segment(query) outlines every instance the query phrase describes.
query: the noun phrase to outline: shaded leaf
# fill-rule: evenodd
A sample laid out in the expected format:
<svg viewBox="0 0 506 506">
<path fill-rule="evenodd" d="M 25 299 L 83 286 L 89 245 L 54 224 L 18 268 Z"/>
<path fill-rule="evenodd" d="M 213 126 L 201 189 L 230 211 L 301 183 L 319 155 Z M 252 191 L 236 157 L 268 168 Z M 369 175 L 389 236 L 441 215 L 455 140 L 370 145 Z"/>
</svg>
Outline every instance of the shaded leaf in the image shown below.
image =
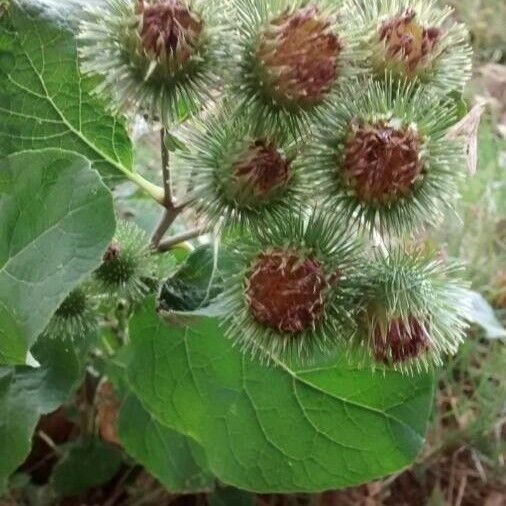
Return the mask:
<svg viewBox="0 0 506 506">
<path fill-rule="evenodd" d="M 191 328 L 168 327 L 156 316 L 152 303 L 148 302 L 134 317 L 130 326 L 133 345 L 132 360 L 128 367 L 129 383 L 143 404 L 160 423 L 194 438 L 203 446 L 210 470 L 223 482 L 242 489 L 264 492 L 316 491 L 353 485 L 396 471 L 411 463 L 422 446 L 433 395 L 433 378 L 431 374 L 407 376 L 389 370 L 376 372 L 350 364 L 342 357 L 314 367 L 295 367 L 279 362 L 276 367 L 264 366 L 247 358 L 225 338 L 217 320 L 203 317 Z"/>
<path fill-rule="evenodd" d="M 30 451 L 32 434 L 41 415 L 49 413 L 57 409 L 66 399 L 80 376 L 80 364 L 76 352 L 70 344 L 57 339 L 52 339 L 38 343 L 34 350 L 34 356 L 41 365 L 38 369 L 24 366 L 14 367 L 0 367 L 0 493 L 5 486 L 7 479 L 23 461 Z"/>
<path fill-rule="evenodd" d="M 106 483 L 112 479 L 119 470 L 122 463 L 121 453 L 113 447 L 104 443 L 98 439 L 90 438 L 84 438 L 67 445 L 65 455 L 57 464 L 54 469 L 51 482 L 57 492 L 64 496 L 70 496 L 77 495 L 89 489 Z"/>
<path fill-rule="evenodd" d="M 118 422 L 118 434 L 124 449 L 131 457 L 144 466 L 146 470 L 160 481 L 171 493 L 193 493 L 212 490 L 214 483 L 214 478 L 206 468 L 205 456 L 201 447 L 191 439 L 179 433 L 165 427 L 156 422 L 133 395 L 129 395 L 125 400 L 121 409 Z"/>
<path fill-rule="evenodd" d="M 102 256 L 114 233 L 115 221 L 111 195 L 87 160 L 79 155 L 54 149 L 14 154 L 0 161 L 0 362 L 24 363 L 27 350 L 46 326 L 52 315 L 70 292 L 91 272 L 100 265 Z"/>
</svg>

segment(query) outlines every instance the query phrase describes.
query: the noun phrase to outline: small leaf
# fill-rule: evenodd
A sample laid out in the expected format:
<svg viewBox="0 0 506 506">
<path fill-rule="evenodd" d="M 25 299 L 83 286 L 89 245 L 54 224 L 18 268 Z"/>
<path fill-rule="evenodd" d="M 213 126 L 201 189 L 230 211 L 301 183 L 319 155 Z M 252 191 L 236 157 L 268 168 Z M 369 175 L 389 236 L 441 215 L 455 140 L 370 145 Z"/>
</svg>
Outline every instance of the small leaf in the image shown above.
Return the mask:
<svg viewBox="0 0 506 506">
<path fill-rule="evenodd" d="M 163 284 L 158 301 L 159 308 L 165 312 L 188 312 L 196 310 L 209 303 L 221 290 L 221 277 L 215 265 L 214 252 L 211 245 L 206 245 L 198 248 L 190 255 L 180 269 Z"/>
<path fill-rule="evenodd" d="M 77 495 L 93 487 L 99 486 L 111 480 L 119 470 L 122 463 L 122 457 L 120 452 L 111 446 L 104 443 L 97 439 L 84 438 L 67 445 L 65 455 L 54 468 L 51 483 L 57 492 L 64 496 L 70 496 Z"/>
<path fill-rule="evenodd" d="M 122 122 L 108 114 L 102 101 L 92 93 L 96 83 L 80 74 L 76 43 L 73 34 L 60 17 L 56 19 L 50 17 L 46 5 L 22 0 L 13 5 L 7 17 L 8 23 L 0 23 L 0 40 L 6 38 L 12 41 L 9 47 L 3 49 L 0 42 L 0 155 L 7 155 L 23 150 L 53 147 L 74 151 L 85 155 L 106 179 L 117 180 L 121 175 L 120 171 L 131 171 L 133 166 L 132 146 Z M 58 2 L 59 9 L 62 3 Z"/>
<path fill-rule="evenodd" d="M 46 326 L 52 315 L 70 292 L 91 272 L 100 265 L 102 256 L 114 233 L 115 221 L 111 195 L 87 160 L 79 155 L 54 149 L 24 152 L 12 155 L 0 162 L 0 363 L 24 363 L 27 350 Z"/>
<path fill-rule="evenodd" d="M 496 316 L 493 309 L 481 294 L 477 292 L 469 290 L 469 296 L 472 302 L 471 312 L 468 319 L 473 323 L 481 327 L 485 332 L 486 337 L 489 339 L 506 339 L 506 330 Z"/>
<path fill-rule="evenodd" d="M 42 365 L 38 368 L 22 366 L 16 367 L 0 367 L 0 493 L 5 486 L 7 479 L 23 461 L 30 451 L 32 434 L 41 415 L 50 413 L 58 408 L 66 399 L 80 376 L 80 366 L 78 357 L 75 350 L 67 343 L 54 338 L 37 344 L 33 351 L 36 360 Z"/>
<path fill-rule="evenodd" d="M 235 487 L 260 492 L 318 491 L 354 485 L 397 471 L 411 463 L 422 446 L 433 397 L 433 374 L 404 375 L 390 370 L 373 372 L 369 369 L 349 364 L 344 355 L 315 366 L 294 367 L 280 361 L 276 367 L 263 365 L 246 357 L 226 339 L 217 319 L 200 318 L 192 328 L 166 326 L 156 315 L 151 300 L 131 320 L 132 359 L 127 369 L 129 384 L 146 409 L 162 424 L 195 439 L 204 449 L 210 471 L 220 480 Z"/>
<path fill-rule="evenodd" d="M 135 397 L 131 395 L 125 399 L 121 409 L 118 422 L 118 433 L 124 449 L 133 458 L 145 467 L 148 472 L 158 479 L 167 490 L 173 493 L 194 493 L 212 490 L 214 486 L 214 478 L 206 467 L 204 452 L 200 446 L 191 439 L 179 433 L 165 427 L 156 422 Z"/>
</svg>

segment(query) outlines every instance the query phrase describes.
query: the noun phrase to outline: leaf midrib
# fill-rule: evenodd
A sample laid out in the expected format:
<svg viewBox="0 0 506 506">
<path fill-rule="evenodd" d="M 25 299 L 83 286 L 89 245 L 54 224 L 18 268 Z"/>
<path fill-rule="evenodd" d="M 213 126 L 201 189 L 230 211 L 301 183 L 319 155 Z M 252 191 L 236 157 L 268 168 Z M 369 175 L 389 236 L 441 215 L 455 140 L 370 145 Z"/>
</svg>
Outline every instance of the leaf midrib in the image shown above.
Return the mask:
<svg viewBox="0 0 506 506">
<path fill-rule="evenodd" d="M 26 50 L 23 42 L 17 33 L 16 38 L 21 46 L 23 53 L 31 68 L 41 85 L 45 95 L 40 95 L 30 88 L 26 88 L 12 78 L 11 74 L 7 74 L 10 81 L 21 90 L 30 93 L 34 94 L 40 99 L 48 102 L 61 120 L 63 124 L 68 130 L 82 141 L 100 157 L 105 161 L 120 171 L 125 174 L 132 172 L 118 161 L 112 158 L 84 135 L 80 129 L 75 128 L 51 97 L 47 88 L 44 78 L 38 70 L 30 56 Z M 78 91 L 79 95 L 79 123 L 82 123 L 81 115 L 82 103 L 82 94 L 81 77 L 78 67 L 77 70 L 79 89 Z M 43 58 L 45 58 L 45 47 L 41 42 L 41 53 Z M 74 44 L 74 48 L 77 55 L 77 49 Z"/>
</svg>

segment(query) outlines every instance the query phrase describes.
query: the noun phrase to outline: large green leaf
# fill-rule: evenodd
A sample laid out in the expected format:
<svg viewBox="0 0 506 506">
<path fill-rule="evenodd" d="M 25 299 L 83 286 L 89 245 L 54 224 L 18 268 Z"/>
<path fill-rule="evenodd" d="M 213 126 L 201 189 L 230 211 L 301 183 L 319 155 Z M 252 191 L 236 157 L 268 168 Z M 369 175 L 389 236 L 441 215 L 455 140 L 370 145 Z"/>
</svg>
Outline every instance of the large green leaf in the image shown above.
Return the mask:
<svg viewBox="0 0 506 506">
<path fill-rule="evenodd" d="M 10 38 L 13 42 L 6 48 L 0 47 L 0 155 L 6 155 L 23 150 L 56 147 L 81 153 L 88 158 L 107 179 L 121 176 L 120 171 L 130 171 L 132 167 L 132 147 L 123 123 L 106 112 L 103 102 L 91 93 L 95 84 L 88 78 L 81 76 L 79 69 L 76 42 L 72 33 L 60 17 L 55 20 L 53 10 L 47 11 L 47 5 L 18 0 L 10 9 L 10 14 L 0 26 L 0 38 Z"/>
<path fill-rule="evenodd" d="M 214 478 L 206 469 L 205 457 L 202 448 L 190 438 L 161 425 L 144 409 L 142 404 L 131 394 L 126 399 L 121 408 L 118 423 L 118 434 L 125 451 L 141 464 L 169 490 L 174 493 L 180 493 L 208 491 L 214 487 Z"/>
<path fill-rule="evenodd" d="M 52 315 L 70 291 L 100 264 L 102 256 L 114 233 L 115 221 L 111 195 L 87 160 L 79 155 L 54 149 L 14 154 L 0 161 L 0 362 L 23 363 L 27 350 L 47 324 Z"/>
<path fill-rule="evenodd" d="M 293 367 L 280 363 L 275 367 L 263 366 L 242 355 L 224 336 L 216 320 L 204 317 L 192 328 L 166 326 L 155 314 L 150 301 L 134 317 L 130 326 L 134 349 L 128 371 L 130 384 L 145 407 L 162 423 L 193 438 L 203 446 L 211 471 L 222 481 L 240 488 L 257 491 L 316 491 L 353 485 L 396 471 L 411 463 L 421 448 L 432 401 L 433 379 L 431 374 L 407 376 L 392 371 L 376 372 L 350 365 L 344 358 L 313 367 Z"/>
<path fill-rule="evenodd" d="M 80 361 L 71 343 L 63 342 L 58 339 L 53 339 L 38 343 L 34 351 L 34 355 L 41 364 L 40 368 L 22 367 L 0 367 L 0 493 L 5 487 L 7 479 L 23 461 L 30 451 L 32 435 L 39 417 L 55 410 L 65 401 L 80 375 Z"/>
</svg>

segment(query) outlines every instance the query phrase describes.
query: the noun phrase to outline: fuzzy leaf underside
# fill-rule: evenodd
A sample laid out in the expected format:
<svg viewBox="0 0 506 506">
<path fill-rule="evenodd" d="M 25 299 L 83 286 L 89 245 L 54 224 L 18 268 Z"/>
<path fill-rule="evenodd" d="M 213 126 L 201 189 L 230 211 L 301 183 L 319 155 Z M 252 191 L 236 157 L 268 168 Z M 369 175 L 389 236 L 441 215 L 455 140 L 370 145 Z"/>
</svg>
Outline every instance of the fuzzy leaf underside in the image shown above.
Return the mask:
<svg viewBox="0 0 506 506">
<path fill-rule="evenodd" d="M 124 449 L 129 455 L 144 466 L 149 473 L 156 477 L 165 488 L 172 493 L 194 493 L 212 490 L 214 486 L 214 478 L 206 468 L 205 458 L 202 448 L 191 439 L 158 423 L 143 407 L 136 397 L 130 394 L 125 400 L 121 408 L 118 423 L 118 435 Z"/>
<path fill-rule="evenodd" d="M 392 371 L 376 371 L 351 365 L 343 358 L 313 367 L 297 368 L 279 362 L 277 367 L 261 365 L 241 354 L 224 336 L 217 319 L 203 318 L 192 328 L 166 326 L 155 314 L 152 301 L 148 301 L 130 322 L 133 345 L 131 362 L 128 367 L 129 383 L 142 403 L 159 422 L 196 440 L 204 448 L 210 470 L 222 482 L 247 490 L 266 492 L 318 491 L 355 485 L 398 470 L 412 462 L 422 446 L 433 397 L 433 374 L 408 376 Z"/>
<path fill-rule="evenodd" d="M 53 339 L 37 344 L 34 354 L 41 365 L 40 369 L 23 366 L 17 367 L 0 367 L 0 494 L 5 487 L 8 478 L 23 461 L 30 451 L 32 435 L 39 417 L 55 410 L 65 401 L 80 375 L 80 365 L 75 348 L 57 339 Z"/>
<path fill-rule="evenodd" d="M 106 181 L 112 183 L 122 175 L 118 167 L 131 171 L 133 164 L 132 146 L 123 123 L 108 113 L 102 101 L 92 94 L 94 83 L 92 79 L 82 76 L 79 69 L 76 41 L 67 24 L 44 5 L 24 0 L 18 0 L 11 8 L 6 19 L 0 22 L 0 38 L 10 42 L 0 47 L 0 157 L 23 150 L 53 147 L 77 152 L 87 157 L 99 171 Z"/>
<path fill-rule="evenodd" d="M 24 363 L 27 350 L 44 329 L 53 314 L 71 290 L 100 265 L 102 256 L 114 233 L 115 225 L 112 196 L 85 158 L 79 155 L 54 149 L 15 153 L 0 162 L 0 363 Z"/>
</svg>

